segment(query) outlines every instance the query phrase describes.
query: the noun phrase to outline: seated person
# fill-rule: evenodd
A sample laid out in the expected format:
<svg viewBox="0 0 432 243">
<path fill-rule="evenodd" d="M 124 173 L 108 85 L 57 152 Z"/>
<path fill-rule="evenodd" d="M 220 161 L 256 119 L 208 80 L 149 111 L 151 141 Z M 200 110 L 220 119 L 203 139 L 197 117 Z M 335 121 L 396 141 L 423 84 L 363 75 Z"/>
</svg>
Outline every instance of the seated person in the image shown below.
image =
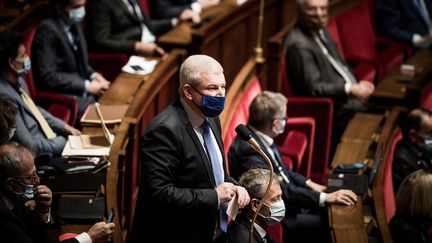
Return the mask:
<svg viewBox="0 0 432 243">
<path fill-rule="evenodd" d="M 13 137 L 16 130 L 16 120 L 17 110 L 15 106 L 5 100 L 5 99 L 1 98 L 0 101 L 0 145 L 5 143 L 7 142 Z"/>
<path fill-rule="evenodd" d="M 93 0 L 88 2 L 87 7 L 88 12 L 86 24 L 87 24 L 87 32 L 90 48 L 98 52 L 116 52 L 125 53 L 130 55 L 134 54 L 139 55 L 162 55 L 165 51 L 156 44 L 156 36 L 164 33 L 173 27 L 178 22 L 177 18 L 172 19 L 168 18 L 159 20 L 150 20 L 148 16 L 142 11 L 138 0 L 125 1 L 123 0 Z M 191 16 L 180 16 L 180 20 L 186 20 L 191 18 Z"/>
<path fill-rule="evenodd" d="M 152 13 L 155 18 L 167 18 L 178 17 L 184 15 L 191 16 L 192 21 L 195 23 L 200 22 L 200 18 L 199 15 L 203 9 L 219 4 L 220 0 L 159 0 L 155 1 L 149 1 Z"/>
<path fill-rule="evenodd" d="M 52 0 L 52 6 L 55 10 L 56 15 L 52 18 L 44 20 L 37 31 L 33 43 L 32 52 L 32 56 L 34 63 L 34 72 L 37 83 L 37 88 L 41 90 L 59 93 L 72 96 L 77 101 L 79 109 L 77 117 L 81 117 L 88 105 L 94 102 L 96 98 L 109 88 L 110 84 L 102 75 L 97 73 L 89 66 L 88 61 L 87 45 L 81 27 L 81 22 L 85 15 L 85 10 L 84 6 L 87 0 Z"/>
<path fill-rule="evenodd" d="M 365 103 L 374 90 L 374 86 L 371 82 L 363 80 L 359 81 L 354 76 L 349 67 L 341 57 L 335 43 L 326 27 L 328 19 L 328 0 L 297 0 L 297 10 L 299 15 L 299 19 L 296 25 L 287 36 L 285 42 L 286 64 L 287 72 L 296 95 L 316 97 L 328 97 L 334 99 L 335 109 L 333 135 L 333 140 L 337 142 L 354 112 L 366 109 Z"/>
<path fill-rule="evenodd" d="M 429 232 L 432 220 L 432 175 L 430 170 L 418 170 L 408 175 L 403 181 L 400 186 L 396 196 L 396 212 L 389 224 L 390 230 L 394 243 L 431 243 L 432 239 Z"/>
<path fill-rule="evenodd" d="M 299 242 L 302 240 L 305 242 L 321 242 L 326 239 L 326 233 L 324 223 L 319 213 L 319 209 L 328 204 L 354 205 L 357 199 L 356 195 L 351 190 L 341 190 L 331 193 L 325 193 L 326 187 L 316 183 L 300 174 L 293 171 L 286 166 L 283 161 L 279 151 L 274 142 L 273 138 L 284 132 L 287 118 L 287 99 L 283 94 L 265 91 L 254 98 L 249 108 L 248 128 L 252 131 L 252 135 L 263 150 L 265 154 L 269 157 L 278 176 L 282 178 L 281 187 L 286 210 L 285 218 L 283 222 L 284 238 L 293 242 Z M 252 168 L 268 168 L 268 165 L 264 158 L 248 144 L 237 136 L 231 144 L 228 155 L 231 176 L 236 179 L 243 173 Z M 310 235 L 310 230 L 316 233 Z"/>
<path fill-rule="evenodd" d="M 49 188 L 44 185 L 39 185 L 39 179 L 36 173 L 36 168 L 34 164 L 34 154 L 23 146 L 16 143 L 8 143 L 0 146 L 0 233 L 3 242 L 38 243 L 47 242 L 46 238 L 45 225 L 51 222 L 50 208 L 52 200 L 52 194 Z M 78 242 L 82 243 L 101 242 L 105 242 L 110 236 L 115 225 L 111 223 L 100 222 L 95 224 L 89 231 L 66 241 L 67 242 Z"/>
<path fill-rule="evenodd" d="M 379 29 L 383 34 L 395 39 L 409 44 L 417 48 L 427 48 L 432 42 L 432 3 L 428 0 L 412 0 L 408 1 L 404 0 L 375 0 L 376 22 Z"/>
<path fill-rule="evenodd" d="M 35 105 L 28 93 L 28 88 L 25 81 L 22 77 L 30 70 L 31 64 L 24 45 L 23 44 L 24 37 L 16 32 L 10 31 L 0 32 L 0 95 L 17 109 L 16 118 L 16 129 L 12 140 L 21 143 L 25 145 L 35 152 L 37 156 L 59 156 L 64 148 L 67 140 L 65 136 L 70 135 L 77 135 L 81 132 L 55 117 L 45 110 Z"/>
<path fill-rule="evenodd" d="M 394 152 L 394 156 L 392 172 L 393 180 L 393 185 L 395 193 L 396 193 L 401 183 L 407 175 L 415 171 L 421 169 L 432 169 L 432 112 L 422 108 L 418 108 L 411 111 L 407 114 L 402 115 L 400 121 L 400 126 L 403 134 L 403 138 L 397 145 Z"/>
<path fill-rule="evenodd" d="M 247 191 L 251 199 L 250 203 L 238 214 L 235 220 L 232 220 L 228 228 L 228 243 L 244 243 L 249 242 L 249 234 L 251 222 L 261 200 L 264 202 L 254 224 L 254 230 L 253 234 L 254 240 L 251 242 L 258 243 L 263 243 L 265 238 L 267 243 L 271 243 L 274 242 L 267 230 L 268 226 L 278 223 L 285 217 L 285 207 L 282 198 L 282 193 L 280 185 L 279 178 L 275 173 L 273 176 L 273 181 L 268 196 L 263 198 L 269 181 L 270 171 L 266 169 L 255 168 L 257 169 L 251 169 L 240 176 L 239 182 Z"/>
</svg>

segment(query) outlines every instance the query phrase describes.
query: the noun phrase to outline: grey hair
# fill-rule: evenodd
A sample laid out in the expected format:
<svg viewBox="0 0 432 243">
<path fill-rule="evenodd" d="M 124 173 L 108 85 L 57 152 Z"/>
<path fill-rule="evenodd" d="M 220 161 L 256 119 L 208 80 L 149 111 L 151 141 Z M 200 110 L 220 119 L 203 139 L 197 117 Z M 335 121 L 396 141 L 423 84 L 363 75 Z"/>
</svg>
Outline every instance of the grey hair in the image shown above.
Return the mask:
<svg viewBox="0 0 432 243">
<path fill-rule="evenodd" d="M 35 156 L 34 153 L 24 146 L 15 142 L 9 142 L 0 146 L 0 183 L 2 187 L 5 185 L 6 179 L 19 175 L 21 171 L 22 164 L 23 158 L 29 158 L 33 160 Z"/>
<path fill-rule="evenodd" d="M 268 183 L 270 174 L 270 170 L 261 168 L 252 168 L 241 175 L 239 179 L 239 183 L 246 189 L 251 199 L 255 198 L 260 199 L 264 196 L 265 189 Z M 278 176 L 274 173 L 273 174 L 273 184 L 279 184 L 279 180 Z"/>
<path fill-rule="evenodd" d="M 274 119 L 278 116 L 285 116 L 285 114 L 281 114 L 285 111 L 288 101 L 288 100 L 283 94 L 270 91 L 264 91 L 257 95 L 252 101 L 249 107 L 249 113 L 248 124 L 258 129 L 260 129 L 271 124 Z"/>
<path fill-rule="evenodd" d="M 179 95 L 183 97 L 183 87 L 185 84 L 189 84 L 195 87 L 200 83 L 205 75 L 223 73 L 223 69 L 219 62 L 213 58 L 209 56 L 205 55 L 192 55 L 187 58 L 183 63 L 180 68 L 180 83 L 178 91 Z"/>
</svg>

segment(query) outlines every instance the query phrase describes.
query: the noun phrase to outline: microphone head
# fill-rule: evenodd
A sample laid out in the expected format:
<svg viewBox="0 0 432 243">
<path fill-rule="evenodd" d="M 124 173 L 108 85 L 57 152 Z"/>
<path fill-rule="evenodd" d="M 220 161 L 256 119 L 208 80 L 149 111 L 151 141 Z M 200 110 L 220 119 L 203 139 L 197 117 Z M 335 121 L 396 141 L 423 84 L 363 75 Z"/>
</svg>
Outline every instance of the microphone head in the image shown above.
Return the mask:
<svg viewBox="0 0 432 243">
<path fill-rule="evenodd" d="M 243 124 L 239 124 L 235 129 L 236 132 L 239 137 L 243 140 L 247 142 L 248 141 L 252 138 L 252 134 L 250 130 L 244 125 Z"/>
</svg>

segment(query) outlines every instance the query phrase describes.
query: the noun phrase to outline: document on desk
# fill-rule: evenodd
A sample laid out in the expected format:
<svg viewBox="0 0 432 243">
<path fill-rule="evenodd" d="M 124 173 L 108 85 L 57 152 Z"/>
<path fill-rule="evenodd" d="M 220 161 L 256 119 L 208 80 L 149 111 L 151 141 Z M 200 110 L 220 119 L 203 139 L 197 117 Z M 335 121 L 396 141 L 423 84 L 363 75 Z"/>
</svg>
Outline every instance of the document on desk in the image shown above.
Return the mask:
<svg viewBox="0 0 432 243">
<path fill-rule="evenodd" d="M 237 197 L 238 199 L 237 193 L 231 200 L 228 204 L 227 210 L 226 212 L 229 217 L 233 220 L 235 220 L 238 212 L 239 210 L 239 204 L 237 202 Z"/>
<path fill-rule="evenodd" d="M 122 71 L 127 73 L 139 75 L 145 75 L 151 73 L 155 68 L 157 64 L 157 60 L 150 60 L 143 57 L 137 56 L 131 56 L 129 59 L 128 63 L 124 66 L 122 67 Z"/>
<path fill-rule="evenodd" d="M 98 103 L 95 103 L 96 113 L 100 121 L 101 127 L 102 127 L 103 135 L 84 134 L 78 135 L 72 135 L 68 136 L 68 140 L 62 153 L 62 156 L 109 156 L 110 148 L 114 140 L 114 135 L 110 133 L 105 123 Z"/>
</svg>

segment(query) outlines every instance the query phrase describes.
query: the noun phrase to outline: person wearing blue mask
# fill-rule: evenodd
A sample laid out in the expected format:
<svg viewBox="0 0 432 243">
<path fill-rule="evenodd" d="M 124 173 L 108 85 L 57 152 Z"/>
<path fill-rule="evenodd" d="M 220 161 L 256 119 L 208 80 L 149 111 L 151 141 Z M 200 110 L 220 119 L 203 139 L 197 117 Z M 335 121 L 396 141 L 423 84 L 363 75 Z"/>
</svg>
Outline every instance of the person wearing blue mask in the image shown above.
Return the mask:
<svg viewBox="0 0 432 243">
<path fill-rule="evenodd" d="M 270 171 L 266 169 L 254 168 L 242 174 L 239 180 L 240 185 L 244 186 L 249 194 L 251 199 L 250 203 L 232 220 L 228 229 L 228 243 L 244 243 L 249 242 L 249 234 L 251 222 L 260 202 L 262 201 L 263 205 L 258 213 L 254 224 L 253 243 L 271 243 L 275 242 L 267 231 L 267 227 L 281 222 L 285 215 L 285 206 L 282 197 L 282 192 L 277 174 L 273 174 L 273 181 L 268 194 L 265 198 L 264 196 L 268 183 L 270 175 Z"/>
<path fill-rule="evenodd" d="M 47 111 L 40 107 L 36 106 L 29 94 L 29 90 L 23 77 L 30 69 L 31 65 L 23 43 L 24 39 L 23 35 L 13 31 L 0 32 L 0 97 L 6 100 L 17 109 L 16 117 L 16 125 L 12 124 L 16 129 L 13 135 L 10 139 L 23 144 L 27 146 L 39 156 L 55 157 L 60 155 L 67 141 L 66 135 L 76 135 L 80 133 L 79 131 L 61 120 L 55 117 Z"/>
<path fill-rule="evenodd" d="M 32 51 L 32 57 L 34 64 L 34 71 L 37 89 L 43 91 L 49 91 L 71 96 L 78 102 L 78 116 L 81 117 L 88 105 L 92 103 L 109 88 L 110 84 L 102 75 L 98 73 L 89 65 L 88 60 L 87 45 L 82 30 L 81 23 L 85 16 L 85 7 L 86 0 L 53 0 L 52 5 L 55 17 L 43 21 L 38 29 L 33 42 Z"/>
<path fill-rule="evenodd" d="M 225 79 L 221 65 L 214 59 L 205 55 L 194 55 L 187 58 L 180 68 L 180 83 L 178 91 L 180 97 L 154 118 L 150 123 L 141 140 L 141 177 L 138 196 L 130 242 L 184 242 L 191 243 L 214 242 L 226 242 L 227 217 L 226 213 L 227 203 L 236 196 L 238 206 L 243 207 L 249 203 L 249 197 L 245 189 L 241 186 L 226 173 L 220 122 L 218 116 L 223 111 L 225 100 Z"/>
<path fill-rule="evenodd" d="M 274 138 L 284 132 L 287 121 L 287 109 L 288 99 L 282 94 L 269 91 L 264 91 L 255 97 L 249 107 L 248 127 L 251 131 L 252 136 L 270 159 L 275 172 L 281 180 L 282 195 L 286 210 L 284 219 L 282 223 L 284 242 L 328 242 L 328 234 L 326 222 L 323 209 L 327 205 L 337 204 L 349 206 L 354 205 L 357 200 L 356 194 L 350 190 L 340 190 L 329 193 L 326 193 L 326 186 L 317 183 L 299 173 L 295 172 L 285 165 L 279 150 L 274 140 Z M 269 167 L 264 158 L 247 143 L 238 136 L 233 140 L 228 153 L 229 165 L 229 170 L 232 177 L 236 179 L 251 168 L 261 168 L 268 169 Z M 315 232 L 311 235 L 309 232 Z"/>
<path fill-rule="evenodd" d="M 399 124 L 404 138 L 398 143 L 395 149 L 394 155 L 392 172 L 394 193 L 396 193 L 403 179 L 411 173 L 417 170 L 424 169 L 432 169 L 432 112 L 423 108 L 416 108 L 407 113 L 403 113 L 400 117 Z"/>
<path fill-rule="evenodd" d="M 24 146 L 14 142 L 10 142 L 0 146 L 0 231 L 2 242 L 37 243 L 42 243 L 47 242 L 45 229 L 47 225 L 52 223 L 51 213 L 52 193 L 50 189 L 46 186 L 41 184 L 36 172 L 36 168 L 34 162 L 34 154 Z M 113 223 L 98 222 L 92 226 L 88 232 L 81 233 L 75 237 L 61 242 L 74 243 L 93 243 L 106 242 L 111 236 L 112 231 L 115 226 Z"/>
</svg>

